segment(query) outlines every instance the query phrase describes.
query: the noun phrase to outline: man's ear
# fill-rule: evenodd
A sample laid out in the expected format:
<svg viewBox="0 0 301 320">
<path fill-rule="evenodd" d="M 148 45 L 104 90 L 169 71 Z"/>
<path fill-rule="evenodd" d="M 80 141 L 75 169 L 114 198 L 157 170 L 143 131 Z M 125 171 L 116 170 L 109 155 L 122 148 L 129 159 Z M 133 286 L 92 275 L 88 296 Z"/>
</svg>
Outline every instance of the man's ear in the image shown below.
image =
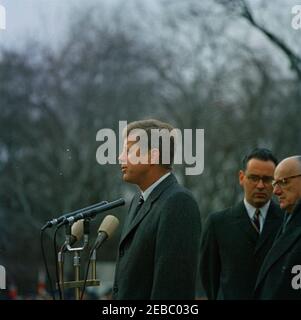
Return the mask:
<svg viewBox="0 0 301 320">
<path fill-rule="evenodd" d="M 243 185 L 245 175 L 244 171 L 240 170 L 239 173 L 239 182 L 242 187 Z"/>
<path fill-rule="evenodd" d="M 153 148 L 152 150 L 151 148 L 150 155 L 150 163 L 153 164 L 159 164 L 160 156 L 160 154 L 159 149 L 155 148 Z"/>
</svg>

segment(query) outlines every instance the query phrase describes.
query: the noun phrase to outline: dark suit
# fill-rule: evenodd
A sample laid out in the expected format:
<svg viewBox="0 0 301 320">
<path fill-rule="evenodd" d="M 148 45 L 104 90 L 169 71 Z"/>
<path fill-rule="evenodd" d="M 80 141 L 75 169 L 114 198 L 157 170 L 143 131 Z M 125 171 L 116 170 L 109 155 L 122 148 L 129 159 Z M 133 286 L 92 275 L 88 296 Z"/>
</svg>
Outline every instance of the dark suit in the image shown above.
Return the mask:
<svg viewBox="0 0 301 320">
<path fill-rule="evenodd" d="M 291 219 L 287 225 L 284 233 L 278 236 L 273 246 L 264 261 L 257 279 L 255 291 L 255 298 L 260 299 L 267 300 L 278 299 L 276 300 L 295 299 L 301 299 L 301 289 L 293 289 L 292 285 L 292 281 L 295 276 L 297 276 L 299 280 L 297 281 L 300 286 L 300 274 L 293 274 L 292 271 L 293 266 L 297 265 L 301 265 L 301 201 L 293 212 Z"/>
<path fill-rule="evenodd" d="M 204 230 L 201 247 L 201 277 L 202 283 L 207 294 L 208 299 L 252 299 L 256 279 L 260 266 L 272 243 L 282 221 L 282 214 L 281 210 L 276 204 L 271 201 L 260 237 L 252 225 L 243 201 L 234 207 L 209 215 Z"/>
<path fill-rule="evenodd" d="M 151 193 L 131 223 L 131 217 L 137 206 L 139 195 L 135 196 L 131 204 L 124 226 L 119 246 L 119 255 L 116 266 L 113 299 L 194 299 L 197 273 L 197 267 L 199 260 L 199 254 L 201 227 L 200 216 L 197 204 L 190 192 L 178 184 L 176 178 L 171 174 L 158 185 Z"/>
</svg>

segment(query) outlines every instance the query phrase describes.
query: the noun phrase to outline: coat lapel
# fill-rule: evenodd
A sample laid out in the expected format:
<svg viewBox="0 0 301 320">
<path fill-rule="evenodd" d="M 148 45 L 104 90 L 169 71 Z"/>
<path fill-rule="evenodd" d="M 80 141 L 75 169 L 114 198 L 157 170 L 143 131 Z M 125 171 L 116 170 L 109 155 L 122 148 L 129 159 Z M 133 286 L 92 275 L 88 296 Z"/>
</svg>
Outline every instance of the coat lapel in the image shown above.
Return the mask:
<svg viewBox="0 0 301 320">
<path fill-rule="evenodd" d="M 267 214 L 264 224 L 262 232 L 259 237 L 258 240 L 255 250 L 255 254 L 258 252 L 271 236 L 271 234 L 275 233 L 276 229 L 279 228 L 279 219 L 281 219 L 282 218 L 280 213 L 277 209 L 274 203 L 271 201 Z"/>
<path fill-rule="evenodd" d="M 239 228 L 247 237 L 250 240 L 255 244 L 257 242 L 258 236 L 258 235 L 256 231 L 251 222 L 246 209 L 243 201 L 242 200 L 239 204 L 232 209 L 232 213 L 236 218 L 235 223 L 239 224 Z"/>
<path fill-rule="evenodd" d="M 133 198 L 126 217 L 124 223 L 123 229 L 122 230 L 121 239 L 123 239 L 128 231 L 135 209 L 138 205 L 138 204 L 140 193 L 136 193 Z M 144 203 L 142 206 L 143 207 Z"/>
<path fill-rule="evenodd" d="M 265 259 L 258 277 L 256 288 L 258 286 L 274 263 L 276 263 L 281 256 L 287 252 L 299 237 L 301 237 L 301 227 L 300 218 L 301 212 L 298 212 L 292 219 L 285 232 L 276 239 L 271 249 L 267 255 Z"/>
<path fill-rule="evenodd" d="M 121 244 L 129 234 L 145 217 L 150 211 L 154 202 L 156 201 L 163 191 L 167 189 L 171 184 L 177 183 L 176 177 L 172 174 L 169 176 L 160 183 L 151 193 L 138 212 L 135 218 L 133 220 L 132 217 L 134 212 L 136 207 L 137 207 L 139 198 L 139 194 L 136 194 L 134 197 L 133 203 L 131 207 L 127 218 L 125 224 L 124 231 L 121 238 L 120 243 Z"/>
</svg>

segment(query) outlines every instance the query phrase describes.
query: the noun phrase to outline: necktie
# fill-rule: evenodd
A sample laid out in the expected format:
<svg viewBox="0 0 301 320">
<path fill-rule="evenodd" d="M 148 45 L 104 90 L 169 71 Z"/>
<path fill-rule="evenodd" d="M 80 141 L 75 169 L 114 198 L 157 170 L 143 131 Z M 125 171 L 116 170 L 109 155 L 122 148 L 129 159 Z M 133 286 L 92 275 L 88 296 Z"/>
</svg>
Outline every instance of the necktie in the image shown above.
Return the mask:
<svg viewBox="0 0 301 320">
<path fill-rule="evenodd" d="M 135 207 L 135 211 L 133 213 L 132 217 L 132 221 L 134 220 L 136 216 L 144 202 L 144 197 L 143 199 L 142 193 L 139 197 L 138 203 L 136 209 Z"/>
<path fill-rule="evenodd" d="M 260 210 L 257 208 L 253 217 L 253 221 L 252 219 L 253 225 L 255 229 L 258 233 L 259 235 L 260 231 L 260 222 L 259 218 L 260 214 Z"/>
</svg>

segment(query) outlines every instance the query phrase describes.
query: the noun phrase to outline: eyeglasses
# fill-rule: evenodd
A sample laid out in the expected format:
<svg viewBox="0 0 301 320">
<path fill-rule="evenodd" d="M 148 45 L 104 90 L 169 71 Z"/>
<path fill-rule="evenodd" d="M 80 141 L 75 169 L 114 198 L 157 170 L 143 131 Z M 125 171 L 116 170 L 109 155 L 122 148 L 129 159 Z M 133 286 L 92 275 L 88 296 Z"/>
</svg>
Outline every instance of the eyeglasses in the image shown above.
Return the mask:
<svg viewBox="0 0 301 320">
<path fill-rule="evenodd" d="M 282 188 L 288 185 L 289 180 L 294 178 L 301 177 L 301 174 L 296 175 L 287 177 L 277 180 L 273 180 L 272 183 L 273 188 L 274 188 L 278 185 L 281 189 Z"/>
<path fill-rule="evenodd" d="M 251 175 L 247 175 L 245 176 L 249 179 L 248 180 L 255 184 L 258 184 L 260 180 L 262 181 L 264 185 L 268 185 L 272 184 L 273 178 L 272 176 L 261 176 L 255 175 L 249 174 Z"/>
</svg>

